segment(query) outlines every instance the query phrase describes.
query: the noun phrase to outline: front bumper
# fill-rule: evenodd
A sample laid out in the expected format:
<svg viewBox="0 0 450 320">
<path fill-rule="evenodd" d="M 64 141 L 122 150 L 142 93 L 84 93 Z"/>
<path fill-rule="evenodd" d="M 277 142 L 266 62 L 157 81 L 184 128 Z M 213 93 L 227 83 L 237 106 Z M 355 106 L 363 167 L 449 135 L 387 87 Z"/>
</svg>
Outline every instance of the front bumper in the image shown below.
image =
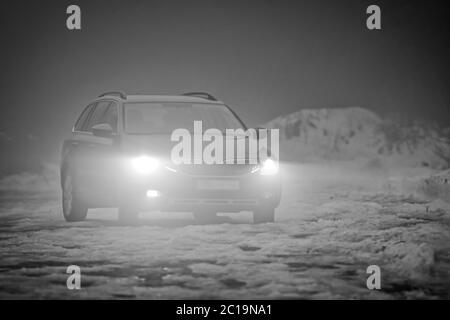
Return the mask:
<svg viewBox="0 0 450 320">
<path fill-rule="evenodd" d="M 259 208 L 274 208 L 279 205 L 281 193 L 281 180 L 279 174 L 272 176 L 261 176 L 258 172 L 254 173 L 249 172 L 239 175 L 196 175 L 163 170 L 155 174 L 146 176 L 135 176 L 124 178 L 120 186 L 119 194 L 123 205 L 132 205 L 142 209 L 169 211 L 185 211 L 208 210 L 219 212 L 237 212 L 245 210 L 253 210 Z M 204 181 L 224 182 L 225 185 L 233 185 L 233 188 L 225 188 L 215 187 L 211 189 L 200 187 Z M 150 197 L 146 196 L 149 189 L 158 196 Z"/>
</svg>

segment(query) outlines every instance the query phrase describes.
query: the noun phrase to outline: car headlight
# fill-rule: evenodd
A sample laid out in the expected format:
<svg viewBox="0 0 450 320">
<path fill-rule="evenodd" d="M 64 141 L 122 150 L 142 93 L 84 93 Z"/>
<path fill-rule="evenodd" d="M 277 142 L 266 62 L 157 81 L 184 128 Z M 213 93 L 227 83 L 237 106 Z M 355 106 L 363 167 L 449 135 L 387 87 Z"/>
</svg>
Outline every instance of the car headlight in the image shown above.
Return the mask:
<svg viewBox="0 0 450 320">
<path fill-rule="evenodd" d="M 132 164 L 135 170 L 140 173 L 143 174 L 148 174 L 152 173 L 157 170 L 160 164 L 160 162 L 156 159 L 151 157 L 145 156 L 142 156 L 135 158 L 132 160 Z"/>
<path fill-rule="evenodd" d="M 275 161 L 271 159 L 268 159 L 264 160 L 261 166 L 260 173 L 262 175 L 274 175 L 278 173 L 279 169 L 279 167 L 278 162 Z"/>
</svg>

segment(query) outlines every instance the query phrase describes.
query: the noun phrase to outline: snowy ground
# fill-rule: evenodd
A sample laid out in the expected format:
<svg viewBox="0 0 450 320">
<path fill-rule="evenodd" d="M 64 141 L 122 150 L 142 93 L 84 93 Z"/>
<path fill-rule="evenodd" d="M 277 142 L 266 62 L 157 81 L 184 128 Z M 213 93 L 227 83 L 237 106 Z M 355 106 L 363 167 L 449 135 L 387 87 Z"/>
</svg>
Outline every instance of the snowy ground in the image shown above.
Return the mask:
<svg viewBox="0 0 450 320">
<path fill-rule="evenodd" d="M 251 213 L 224 215 L 212 224 L 197 225 L 189 214 L 145 213 L 139 226 L 122 226 L 117 223 L 115 210 L 91 210 L 86 222 L 69 224 L 63 221 L 58 193 L 50 188 L 43 192 L 34 176 L 4 178 L 0 186 L 0 298 L 147 298 L 151 299 L 166 298 L 258 298 L 365 299 L 450 298 L 450 205 L 442 200 L 425 198 L 417 187 L 420 176 L 431 173 L 415 169 L 385 170 L 376 166 L 356 168 L 355 164 L 315 165 L 284 164 L 284 190 L 282 202 L 277 211 L 276 224 L 250 225 Z M 81 267 L 81 290 L 71 291 L 66 288 L 66 267 L 73 264 Z M 381 267 L 381 290 L 368 290 L 366 286 L 366 267 L 373 264 Z M 26 185 L 13 192 L 14 186 L 24 179 Z"/>
</svg>

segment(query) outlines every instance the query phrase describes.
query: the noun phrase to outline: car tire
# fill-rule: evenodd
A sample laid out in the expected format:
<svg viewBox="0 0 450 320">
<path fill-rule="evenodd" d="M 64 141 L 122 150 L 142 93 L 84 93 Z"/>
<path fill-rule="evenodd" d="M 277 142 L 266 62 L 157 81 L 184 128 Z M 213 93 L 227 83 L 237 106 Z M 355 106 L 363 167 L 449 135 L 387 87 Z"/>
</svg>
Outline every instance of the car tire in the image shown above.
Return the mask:
<svg viewBox="0 0 450 320">
<path fill-rule="evenodd" d="M 263 223 L 267 223 L 274 222 L 275 213 L 275 209 L 273 208 L 268 208 L 270 209 L 265 208 L 261 208 L 254 211 L 253 212 L 253 223 L 256 224 Z"/>
<path fill-rule="evenodd" d="M 63 179 L 62 190 L 62 197 L 63 215 L 66 221 L 73 222 L 82 221 L 86 219 L 88 208 L 79 198 L 76 191 L 76 184 L 71 174 L 67 174 Z"/>
<path fill-rule="evenodd" d="M 138 209 L 131 206 L 120 206 L 118 212 L 118 219 L 121 223 L 128 224 L 133 224 L 137 222 L 139 217 L 139 211 Z"/>
<path fill-rule="evenodd" d="M 194 219 L 199 222 L 212 222 L 216 220 L 217 218 L 217 213 L 215 212 L 208 211 L 202 210 L 197 211 L 193 212 Z"/>
</svg>

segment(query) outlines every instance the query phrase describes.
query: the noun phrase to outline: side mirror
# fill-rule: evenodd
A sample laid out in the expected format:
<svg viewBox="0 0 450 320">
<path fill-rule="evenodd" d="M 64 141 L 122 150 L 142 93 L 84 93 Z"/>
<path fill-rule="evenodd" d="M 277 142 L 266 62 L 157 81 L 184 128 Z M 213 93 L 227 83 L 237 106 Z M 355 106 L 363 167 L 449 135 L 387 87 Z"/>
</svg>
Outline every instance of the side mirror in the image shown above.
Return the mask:
<svg viewBox="0 0 450 320">
<path fill-rule="evenodd" d="M 92 131 L 93 135 L 101 137 L 108 138 L 112 136 L 113 132 L 113 130 L 110 124 L 106 123 L 102 123 L 95 125 L 92 127 Z"/>
</svg>

